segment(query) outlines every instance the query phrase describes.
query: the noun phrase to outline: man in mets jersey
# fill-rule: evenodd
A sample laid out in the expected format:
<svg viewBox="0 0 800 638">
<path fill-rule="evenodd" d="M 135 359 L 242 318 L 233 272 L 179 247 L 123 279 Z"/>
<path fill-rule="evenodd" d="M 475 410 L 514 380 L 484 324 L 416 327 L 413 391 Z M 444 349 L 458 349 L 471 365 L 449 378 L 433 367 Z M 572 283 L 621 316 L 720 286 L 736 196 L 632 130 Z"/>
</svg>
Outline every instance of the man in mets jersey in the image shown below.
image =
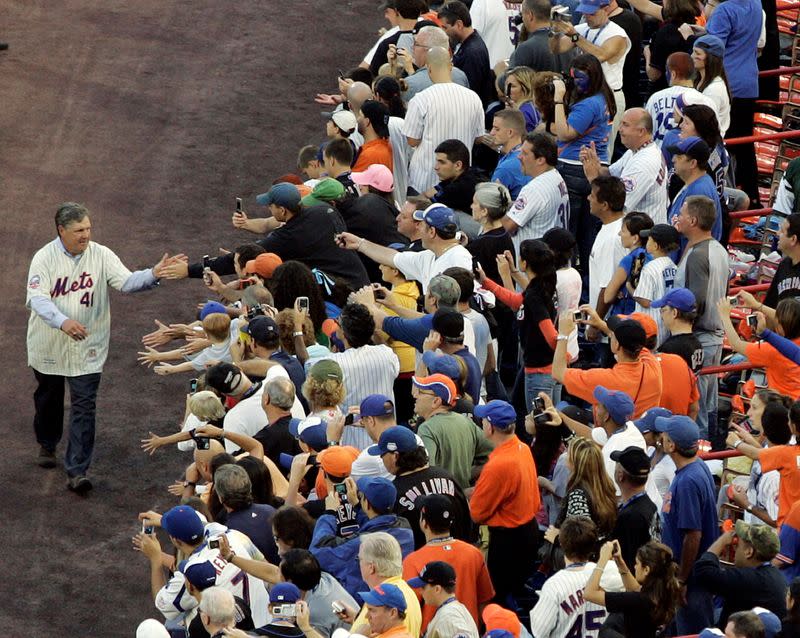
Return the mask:
<svg viewBox="0 0 800 638">
<path fill-rule="evenodd" d="M 54 215 L 58 236 L 34 255 L 28 275 L 26 305 L 31 311 L 27 335 L 28 365 L 32 367 L 38 384 L 34 397 L 35 408 L 34 429 L 40 448 L 37 464 L 47 469 L 56 467 L 55 449 L 63 434 L 64 380 L 69 384 L 71 401 L 70 430 L 65 460 L 69 489 L 82 494 L 93 487 L 86 475 L 92 456 L 95 433 L 95 405 L 102 369 L 108 353 L 110 326 L 109 286 L 124 292 L 134 292 L 155 287 L 164 265 L 178 259 L 166 255 L 152 268 L 131 273 L 110 249 L 91 241 L 91 224 L 86 207 L 75 203 L 63 203 Z"/>
</svg>

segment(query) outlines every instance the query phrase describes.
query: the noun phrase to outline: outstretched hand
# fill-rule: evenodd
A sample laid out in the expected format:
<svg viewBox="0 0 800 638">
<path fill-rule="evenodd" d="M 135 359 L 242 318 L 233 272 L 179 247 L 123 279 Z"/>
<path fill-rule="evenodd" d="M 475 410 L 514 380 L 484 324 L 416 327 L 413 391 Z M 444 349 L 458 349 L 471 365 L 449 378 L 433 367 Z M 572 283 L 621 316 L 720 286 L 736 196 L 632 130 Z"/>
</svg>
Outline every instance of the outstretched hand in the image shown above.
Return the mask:
<svg viewBox="0 0 800 638">
<path fill-rule="evenodd" d="M 188 257 L 183 254 L 178 254 L 171 256 L 167 253 L 164 254 L 157 264 L 153 265 L 153 274 L 158 279 L 166 277 L 165 269 L 176 264 L 180 264 L 185 263 L 188 267 Z"/>
</svg>

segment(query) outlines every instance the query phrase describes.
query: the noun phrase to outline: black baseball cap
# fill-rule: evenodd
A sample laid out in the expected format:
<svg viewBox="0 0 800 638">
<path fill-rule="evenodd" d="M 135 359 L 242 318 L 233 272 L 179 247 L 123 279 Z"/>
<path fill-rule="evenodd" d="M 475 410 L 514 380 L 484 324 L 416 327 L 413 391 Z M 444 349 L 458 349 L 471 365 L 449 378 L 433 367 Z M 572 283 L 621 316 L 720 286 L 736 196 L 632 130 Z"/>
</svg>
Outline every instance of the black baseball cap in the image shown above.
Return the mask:
<svg viewBox="0 0 800 638">
<path fill-rule="evenodd" d="M 459 343 L 463 342 L 464 336 L 464 316 L 458 312 L 453 310 L 438 309 L 434 315 L 432 321 L 432 328 L 441 335 L 446 342 L 455 343 Z"/>
<path fill-rule="evenodd" d="M 423 588 L 425 584 L 434 585 L 438 585 L 444 587 L 453 587 L 456 582 L 456 574 L 454 568 L 446 562 L 440 561 L 434 561 L 426 564 L 418 576 L 407 581 L 409 586 L 415 589 Z"/>
<path fill-rule="evenodd" d="M 626 472 L 632 476 L 641 477 L 648 477 L 650 470 L 650 460 L 645 451 L 638 447 L 634 446 L 630 446 L 622 450 L 613 451 L 610 456 L 611 460 L 619 463 Z"/>
<path fill-rule="evenodd" d="M 670 249 L 678 246 L 680 239 L 680 235 L 676 228 L 668 224 L 655 224 L 652 228 L 643 230 L 639 234 L 640 238 L 645 239 L 649 237 L 653 239 L 656 244 L 663 248 Z"/>
<path fill-rule="evenodd" d="M 447 495 L 441 494 L 430 494 L 419 498 L 420 508 L 420 516 L 423 516 L 428 524 L 435 529 L 443 529 L 452 527 L 454 520 L 453 504 L 451 500 Z"/>
<path fill-rule="evenodd" d="M 607 323 L 621 347 L 630 352 L 639 352 L 645 345 L 647 340 L 645 331 L 639 322 L 629 319 L 622 319 L 616 315 L 608 319 Z"/>
</svg>

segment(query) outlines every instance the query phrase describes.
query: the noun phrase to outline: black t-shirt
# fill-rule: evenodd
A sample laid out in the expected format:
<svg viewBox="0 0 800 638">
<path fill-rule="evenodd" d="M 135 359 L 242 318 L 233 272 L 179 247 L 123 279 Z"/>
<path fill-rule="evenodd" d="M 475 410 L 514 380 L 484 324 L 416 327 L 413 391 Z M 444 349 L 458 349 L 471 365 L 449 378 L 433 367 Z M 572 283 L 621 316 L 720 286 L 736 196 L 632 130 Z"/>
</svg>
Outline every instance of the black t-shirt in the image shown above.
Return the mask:
<svg viewBox="0 0 800 638">
<path fill-rule="evenodd" d="M 800 297 L 800 263 L 793 265 L 791 258 L 786 257 L 780 262 L 764 301 L 765 305 L 774 309 L 781 300 L 788 298 L 795 298 Z"/>
<path fill-rule="evenodd" d="M 260 628 L 257 628 L 254 633 L 257 635 L 268 636 L 276 638 L 305 638 L 305 633 L 295 625 L 288 626 L 271 623 Z"/>
<path fill-rule="evenodd" d="M 243 631 L 252 631 L 254 627 L 249 606 L 244 600 L 234 595 L 235 607 L 235 627 Z M 198 612 L 191 622 L 188 629 L 188 638 L 210 638 L 210 634 L 206 631 Z"/>
<path fill-rule="evenodd" d="M 644 492 L 633 500 L 623 506 L 619 511 L 612 536 L 619 541 L 622 556 L 626 564 L 633 570 L 636 554 L 639 548 L 651 540 L 654 518 L 657 508 L 650 498 Z"/>
<path fill-rule="evenodd" d="M 266 456 L 276 464 L 280 469 L 280 454 L 283 453 L 293 456 L 302 453 L 297 440 L 291 434 L 288 429 L 289 423 L 292 419 L 291 415 L 287 415 L 277 420 L 273 423 L 268 425 L 255 434 L 254 438 L 260 442 L 264 448 Z"/>
<path fill-rule="evenodd" d="M 703 361 L 704 357 L 702 345 L 695 335 L 691 333 L 673 335 L 666 339 L 659 349 L 659 352 L 680 355 L 695 374 L 703 367 Z"/>
<path fill-rule="evenodd" d="M 680 25 L 673 22 L 666 22 L 656 32 L 651 39 L 650 48 L 651 53 L 650 66 L 661 71 L 662 75 L 656 82 L 651 82 L 651 86 L 652 92 L 658 91 L 668 87 L 666 76 L 666 60 L 672 53 L 679 52 L 684 52 L 691 53 L 689 42 L 682 36 L 678 29 Z"/>
<path fill-rule="evenodd" d="M 496 256 L 502 254 L 507 250 L 514 254 L 514 248 L 512 238 L 503 227 L 487 231 L 468 243 L 466 247 L 471 254 L 478 259 L 487 277 L 498 283 L 501 281 L 496 262 Z"/>
<path fill-rule="evenodd" d="M 356 198 L 360 196 L 360 191 L 357 185 L 352 181 L 351 173 L 352 172 L 348 171 L 341 174 L 335 178 L 338 181 L 344 186 L 345 190 L 345 195 L 350 196 Z"/>
<path fill-rule="evenodd" d="M 246 535 L 270 563 L 279 564 L 278 550 L 273 536 L 271 522 L 275 512 L 275 508 L 265 504 L 253 504 L 245 509 L 228 513 L 225 524 L 231 529 L 241 532 Z"/>
<path fill-rule="evenodd" d="M 625 635 L 640 638 L 655 638 L 658 627 L 653 621 L 652 616 L 654 605 L 648 597 L 640 592 L 605 592 L 605 605 L 609 614 L 620 614 L 624 617 Z"/>
<path fill-rule="evenodd" d="M 494 83 L 494 76 L 490 63 L 488 51 L 485 43 L 476 30 L 471 35 L 461 42 L 454 54 L 452 59 L 453 65 L 462 70 L 467 77 L 470 89 L 477 93 L 485 107 L 497 98 Z"/>
<path fill-rule="evenodd" d="M 394 513 L 408 520 L 414 534 L 415 548 L 419 548 L 426 544 L 426 539 L 419 526 L 419 510 L 415 502 L 419 497 L 431 494 L 443 494 L 451 497 L 454 507 L 453 525 L 451 530 L 455 538 L 472 543 L 475 539 L 474 527 L 472 523 L 465 494 L 451 473 L 442 468 L 436 467 L 429 467 L 409 474 L 396 476 L 393 482 L 397 492 L 397 498 L 394 509 Z"/>
<path fill-rule="evenodd" d="M 470 213 L 476 185 L 487 180 L 485 173 L 478 169 L 471 167 L 469 169 L 457 177 L 439 182 L 436 186 L 436 193 L 432 199 L 434 202 L 443 204 L 455 210 Z"/>
<path fill-rule="evenodd" d="M 423 26 L 439 26 L 429 20 L 419 20 L 412 30 L 404 31 L 399 31 L 381 41 L 378 45 L 372 59 L 370 66 L 370 70 L 374 76 L 378 76 L 380 68 L 382 65 L 388 62 L 388 57 L 389 45 L 393 44 L 400 48 L 406 49 L 409 55 L 412 55 L 414 46 L 414 36 Z"/>
<path fill-rule="evenodd" d="M 622 13 L 609 17 L 610 21 L 621 27 L 626 33 L 631 42 L 631 49 L 626 55 L 623 67 L 623 86 L 622 90 L 625 96 L 626 108 L 641 107 L 643 103 L 639 88 L 640 64 L 642 57 L 642 22 L 635 13 L 627 9 L 623 9 Z"/>
<path fill-rule="evenodd" d="M 548 319 L 555 321 L 555 309 L 552 299 L 547 300 L 536 278 L 528 286 L 524 293 L 524 301 L 517 314 L 520 330 L 520 341 L 523 348 L 523 361 L 525 367 L 534 368 L 541 368 L 552 364 L 554 351 L 543 335 L 539 323 Z"/>
</svg>

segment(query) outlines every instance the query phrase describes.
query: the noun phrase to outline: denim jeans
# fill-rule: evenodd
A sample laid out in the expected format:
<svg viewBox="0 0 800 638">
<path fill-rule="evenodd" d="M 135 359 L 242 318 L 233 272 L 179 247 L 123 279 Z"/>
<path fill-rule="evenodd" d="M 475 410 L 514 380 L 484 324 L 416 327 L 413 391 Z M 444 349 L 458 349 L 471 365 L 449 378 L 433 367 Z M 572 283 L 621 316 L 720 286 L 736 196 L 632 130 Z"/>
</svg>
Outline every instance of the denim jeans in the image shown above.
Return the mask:
<svg viewBox="0 0 800 638">
<path fill-rule="evenodd" d="M 65 381 L 69 385 L 71 402 L 69 435 L 64 464 L 68 475 L 72 477 L 86 474 L 90 465 L 94 447 L 95 429 L 96 399 L 101 377 L 100 373 L 69 377 L 45 374 L 34 370 L 38 385 L 34 395 L 35 410 L 34 427 L 37 440 L 42 447 L 54 451 L 63 434 L 63 410 Z"/>
<path fill-rule="evenodd" d="M 592 246 L 601 225 L 600 220 L 592 216 L 589 210 L 588 197 L 591 191 L 591 187 L 585 176 L 582 166 L 559 162 L 557 167 L 559 172 L 564 180 L 568 190 L 570 209 L 568 228 L 577 241 L 579 264 L 579 270 L 584 277 L 588 277 L 588 264 Z"/>
<path fill-rule="evenodd" d="M 700 395 L 698 416 L 697 421 L 701 437 L 707 440 L 713 440 L 716 435 L 718 407 L 718 382 L 717 375 L 698 375 L 698 388 Z M 703 347 L 704 357 L 703 367 L 720 365 L 722 350 L 722 344 L 717 336 L 706 332 L 696 332 L 695 334 Z"/>
<path fill-rule="evenodd" d="M 552 398 L 554 388 L 556 383 L 551 374 L 547 373 L 525 373 L 524 382 L 526 407 L 528 412 L 532 411 L 533 401 L 540 392 L 544 392 Z"/>
</svg>

